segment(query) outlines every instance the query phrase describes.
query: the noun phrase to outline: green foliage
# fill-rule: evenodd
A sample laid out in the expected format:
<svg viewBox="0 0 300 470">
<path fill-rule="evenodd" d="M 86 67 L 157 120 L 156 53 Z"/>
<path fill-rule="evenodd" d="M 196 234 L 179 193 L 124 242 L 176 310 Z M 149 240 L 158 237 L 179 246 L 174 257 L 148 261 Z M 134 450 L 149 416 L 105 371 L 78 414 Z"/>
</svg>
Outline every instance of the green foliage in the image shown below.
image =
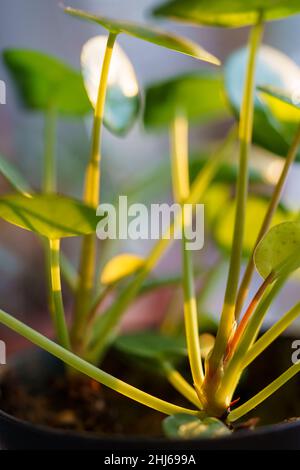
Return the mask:
<svg viewBox="0 0 300 470">
<path fill-rule="evenodd" d="M 270 86 L 262 86 L 258 87 L 259 92 L 260 91 L 270 107 L 271 108 L 277 108 L 277 113 L 285 116 L 288 112 L 290 116 L 293 113 L 291 107 L 295 108 L 298 112 L 300 109 L 299 90 L 293 89 L 288 90 Z M 300 112 L 294 113 L 295 117 L 300 119 Z"/>
<path fill-rule="evenodd" d="M 300 267 L 300 222 L 294 221 L 277 225 L 271 229 L 259 244 L 255 252 L 255 261 L 256 267 L 261 276 L 265 278 L 269 276 L 271 273 L 276 277 L 288 274 Z"/>
<path fill-rule="evenodd" d="M 247 257 L 251 254 L 257 238 L 260 227 L 262 223 L 269 204 L 267 199 L 255 196 L 248 196 L 245 226 L 245 233 L 243 249 L 243 256 Z M 219 213 L 219 216 L 214 226 L 213 235 L 218 246 L 228 254 L 229 254 L 231 250 L 232 238 L 235 214 L 235 201 L 233 200 L 228 203 L 226 208 L 222 207 Z M 275 225 L 289 220 L 290 216 L 281 206 L 276 212 L 271 225 Z"/>
<path fill-rule="evenodd" d="M 203 24 L 234 27 L 255 24 L 249 39 L 249 47 L 233 54 L 226 64 L 225 85 L 220 75 L 205 71 L 188 73 L 148 86 L 144 121 L 146 128 L 170 127 L 172 169 L 166 162 L 129 192 L 132 200 L 151 186 L 151 198 L 158 197 L 158 191 L 169 191 L 172 183 L 175 202 L 194 204 L 204 202 L 210 234 L 220 249 L 215 267 L 205 259 L 200 271 L 196 268 L 197 256 L 189 252 L 186 233 L 182 239 L 182 272 L 168 278 L 148 279 L 180 227 L 184 229 L 190 221 L 188 217 L 170 223 L 168 235 L 157 241 L 146 258 L 127 253 L 116 256 L 103 266 L 95 235 L 98 218 L 96 214 L 101 185 L 102 124 L 117 134 L 126 134 L 135 122 L 140 108 L 140 91 L 133 66 L 116 41 L 117 35 L 123 33 L 218 66 L 220 61 L 193 41 L 154 28 L 120 20 L 114 20 L 70 8 L 65 10 L 68 14 L 100 25 L 109 31 L 109 35 L 90 39 L 83 47 L 81 59 L 83 76 L 57 60 L 39 52 L 15 49 L 4 52 L 4 58 L 26 108 L 46 111 L 44 177 L 45 194 L 32 194 L 28 185 L 12 165 L 0 156 L 0 172 L 19 193 L 0 197 L 0 218 L 46 238 L 47 277 L 49 285 L 49 306 L 58 345 L 0 309 L 0 322 L 62 360 L 68 365 L 131 399 L 170 416 L 163 422 L 167 437 L 186 439 L 214 438 L 230 435 L 230 431 L 221 420 L 235 421 L 253 409 L 299 372 L 299 365 L 295 365 L 251 399 L 227 415 L 233 404 L 235 391 L 243 370 L 294 321 L 299 312 L 299 303 L 257 341 L 260 325 L 272 302 L 290 273 L 300 267 L 300 221 L 285 222 L 290 215 L 280 204 L 280 198 L 300 142 L 300 107 L 293 86 L 300 81 L 300 69 L 288 57 L 270 47 L 262 47 L 258 55 L 263 33 L 263 22 L 300 12 L 299 0 L 173 0 L 157 9 L 155 13 Z M 57 114 L 83 115 L 91 110 L 90 102 L 95 109 L 90 157 L 86 169 L 83 203 L 68 197 L 53 194 L 56 180 L 54 160 L 54 122 Z M 193 409 L 183 408 L 146 393 L 95 367 L 112 344 L 119 352 L 142 366 L 160 372 L 179 393 L 193 404 Z M 160 330 L 131 333 L 117 337 L 118 323 L 132 302 L 142 294 L 157 287 L 180 284 L 183 291 L 183 301 L 177 309 L 177 295 Z M 239 133 L 235 124 L 213 156 L 206 150 L 189 155 L 188 124 L 218 121 L 229 115 L 228 101 L 239 124 Z M 265 182 L 273 167 L 253 171 L 249 162 L 251 150 L 253 113 L 254 117 L 253 141 L 261 147 L 286 158 L 269 202 Z M 223 265 L 230 251 L 229 272 L 219 326 L 201 312 L 207 293 L 218 295 L 210 289 L 217 268 Z M 60 238 L 83 235 L 79 273 L 60 255 Z M 74 293 L 75 307 L 69 331 L 64 310 L 60 266 Z M 254 268 L 253 260 L 264 279 L 248 306 L 246 300 Z M 188 363 L 191 383 L 173 365 Z M 244 278 L 240 281 L 242 255 L 250 255 Z M 239 135 L 239 159 L 234 145 Z M 174 317 L 177 312 L 183 311 L 183 321 Z M 248 190 L 248 180 L 259 185 Z M 257 54 L 256 95 L 254 99 Z"/>
<path fill-rule="evenodd" d="M 220 164 L 213 180 L 213 184 L 220 183 L 225 183 L 229 185 L 236 183 L 238 174 L 238 164 L 233 157 L 230 161 L 223 160 Z M 211 157 L 211 152 L 207 151 L 208 152 L 191 152 L 189 165 L 190 169 L 190 173 L 191 181 L 194 181 L 197 176 Z M 251 166 L 249 169 L 249 179 L 250 183 L 264 183 L 264 178 L 259 169 L 256 169 Z"/>
<path fill-rule="evenodd" d="M 66 197 L 55 195 L 34 194 L 29 197 L 19 194 L 13 194 L 4 196 L 0 198 L 0 217 L 10 223 L 27 230 L 37 233 L 50 239 L 59 239 L 65 237 L 77 236 L 87 234 L 95 233 L 96 229 L 96 225 L 99 219 L 96 215 L 95 210 L 76 200 Z"/>
<path fill-rule="evenodd" d="M 131 129 L 139 114 L 141 103 L 139 87 L 135 72 L 132 64 L 122 48 L 115 43 L 112 58 L 108 79 L 106 100 L 104 114 L 104 124 L 109 130 L 117 135 L 125 135 Z M 100 71 L 103 65 L 107 41 L 107 36 L 97 36 L 88 40 L 84 45 L 81 54 L 81 65 L 86 91 L 95 110 L 96 107 L 100 78 Z"/>
<path fill-rule="evenodd" d="M 297 110 L 286 110 L 283 103 L 276 103 L 271 104 L 265 100 L 261 93 L 257 92 L 255 100 L 255 107 L 253 137 L 253 142 L 265 149 L 275 154 L 286 156 L 288 152 L 290 144 L 294 136 L 299 123 L 299 114 Z M 260 50 L 258 56 L 258 62 L 256 78 L 256 86 L 269 86 L 282 88 L 291 82 L 290 77 L 292 76 L 296 83 L 300 81 L 300 69 L 291 59 L 282 53 L 274 49 L 264 45 Z M 225 85 L 229 101 L 236 116 L 239 117 L 243 93 L 243 89 L 246 71 L 247 57 L 247 49 L 243 48 L 235 52 L 230 56 L 225 65 Z M 292 88 L 287 93 L 296 92 Z M 300 151 L 296 159 L 300 160 Z"/>
<path fill-rule="evenodd" d="M 167 154 L 161 163 L 159 163 L 155 169 L 138 178 L 136 182 L 125 188 L 126 193 L 131 201 L 138 202 L 151 200 L 154 197 L 165 197 L 166 193 L 171 191 L 171 178 L 169 164 Z M 232 189 L 232 185 L 236 183 L 238 171 L 238 163 L 233 160 L 231 161 L 221 161 L 212 182 L 204 197 L 203 201 L 206 205 L 206 213 L 213 211 L 223 205 L 225 201 L 224 190 L 228 194 Z M 191 151 L 189 159 L 189 172 L 192 184 L 200 173 L 214 156 L 212 147 L 206 150 L 200 151 Z M 249 170 L 249 177 L 250 183 L 265 183 L 263 176 L 259 170 L 251 167 Z M 223 183 L 224 191 L 220 192 L 218 197 L 210 202 L 210 194 L 215 192 L 216 186 Z"/>
<path fill-rule="evenodd" d="M 144 120 L 145 126 L 149 128 L 167 126 L 172 122 L 179 110 L 185 114 L 189 121 L 194 123 L 199 122 L 206 122 L 215 119 L 221 119 L 228 116 L 228 110 L 225 101 L 222 77 L 216 73 L 201 70 L 199 71 L 186 74 L 157 83 L 150 85 L 146 90 L 146 96 L 144 116 Z"/>
<path fill-rule="evenodd" d="M 37 51 L 22 49 L 6 49 L 3 54 L 4 61 L 14 79 L 17 88 L 24 105 L 29 109 L 45 111 L 50 108 L 54 109 L 59 113 L 67 115 L 84 115 L 92 110 L 85 91 L 81 74 L 57 59 Z"/>
<path fill-rule="evenodd" d="M 143 332 L 128 334 L 119 337 L 114 341 L 114 346 L 120 351 L 140 359 L 160 361 L 164 359 L 172 357 L 175 358 L 186 357 L 187 355 L 184 338 L 182 337 L 177 338 L 177 337 L 166 336 L 154 331 L 143 331 Z"/>
<path fill-rule="evenodd" d="M 215 418 L 204 417 L 200 419 L 200 418 L 186 414 L 177 414 L 166 418 L 163 423 L 163 428 L 167 437 L 171 438 L 190 439 L 213 438 L 224 437 L 222 436 L 230 435 L 231 432 L 227 426 L 221 421 Z"/>
<path fill-rule="evenodd" d="M 123 33 L 157 45 L 163 47 L 191 56 L 197 59 L 211 63 L 216 65 L 220 65 L 220 61 L 201 47 L 192 41 L 160 30 L 153 27 L 140 25 L 138 24 L 125 21 L 119 21 L 99 16 L 81 10 L 77 10 L 69 7 L 64 10 L 65 12 L 73 16 L 96 23 L 100 25 L 112 33 L 119 34 Z"/>
<path fill-rule="evenodd" d="M 170 17 L 177 20 L 186 21 L 190 23 L 213 26 L 230 27 L 239 27 L 256 24 L 260 12 L 262 12 L 265 21 L 269 21 L 276 20 L 300 13 L 300 6 L 298 0 L 198 0 L 172 0 L 158 7 L 154 11 L 154 15 L 159 16 Z"/>
</svg>

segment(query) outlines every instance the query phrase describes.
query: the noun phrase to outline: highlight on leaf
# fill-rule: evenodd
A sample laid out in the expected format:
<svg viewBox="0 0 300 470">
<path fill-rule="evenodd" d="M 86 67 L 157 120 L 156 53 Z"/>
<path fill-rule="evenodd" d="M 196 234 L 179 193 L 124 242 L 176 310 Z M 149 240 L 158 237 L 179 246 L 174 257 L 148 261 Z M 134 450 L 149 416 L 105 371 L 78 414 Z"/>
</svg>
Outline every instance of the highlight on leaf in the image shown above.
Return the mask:
<svg viewBox="0 0 300 470">
<path fill-rule="evenodd" d="M 277 155 L 286 157 L 292 140 L 299 124 L 299 115 L 298 110 L 284 107 L 284 103 L 266 101 L 258 89 L 255 96 L 254 114 L 253 143 Z M 281 52 L 273 48 L 264 45 L 260 48 L 257 59 L 256 87 L 265 86 L 285 89 L 288 93 L 295 93 L 295 84 L 300 83 L 300 69 L 294 61 Z M 228 59 L 225 64 L 225 86 L 227 95 L 233 111 L 238 118 L 239 116 L 242 100 L 246 66 L 248 53 L 245 47 L 234 52 Z M 300 151 L 298 151 L 297 160 L 300 160 Z"/>
<path fill-rule="evenodd" d="M 213 347 L 215 342 L 215 338 L 212 334 L 208 333 L 203 333 L 202 335 L 201 333 L 199 340 L 200 340 L 201 350 L 201 355 L 203 359 L 206 359 L 211 351 Z"/>
<path fill-rule="evenodd" d="M 133 66 L 129 59 L 121 47 L 115 43 L 111 61 L 108 79 L 107 92 L 104 116 L 104 125 L 112 132 L 118 135 L 124 135 L 131 129 L 139 113 L 141 102 L 138 83 Z M 97 36 L 90 39 L 84 44 L 81 54 L 81 66 L 86 90 L 93 107 L 95 108 L 97 101 L 100 77 L 100 73 L 103 64 L 107 40 L 107 36 Z"/>
<path fill-rule="evenodd" d="M 123 279 L 136 273 L 144 264 L 145 260 L 140 256 L 129 253 L 123 253 L 125 254 L 118 255 L 113 258 L 107 263 L 103 269 L 101 276 L 101 283 L 105 285 L 110 285 L 115 283 Z"/>
<path fill-rule="evenodd" d="M 279 120 L 283 122 L 290 121 L 300 122 L 300 89 L 298 84 L 297 86 L 293 86 L 289 89 L 282 89 L 277 87 L 271 86 L 259 86 L 258 89 L 263 99 L 271 110 L 277 116 Z"/>
<path fill-rule="evenodd" d="M 299 98 L 300 90 L 295 87 L 291 90 L 281 89 L 277 87 L 269 86 L 259 86 L 258 89 L 262 94 L 271 97 L 280 101 L 288 104 L 298 109 L 300 109 L 300 100 Z"/>
<path fill-rule="evenodd" d="M 212 438 L 216 438 L 226 436 L 231 434 L 231 432 L 227 426 L 221 421 L 215 418 L 206 417 L 200 418 L 186 414 L 178 414 L 167 417 L 163 422 L 163 428 L 167 437 L 172 438 L 189 439 Z"/>
</svg>

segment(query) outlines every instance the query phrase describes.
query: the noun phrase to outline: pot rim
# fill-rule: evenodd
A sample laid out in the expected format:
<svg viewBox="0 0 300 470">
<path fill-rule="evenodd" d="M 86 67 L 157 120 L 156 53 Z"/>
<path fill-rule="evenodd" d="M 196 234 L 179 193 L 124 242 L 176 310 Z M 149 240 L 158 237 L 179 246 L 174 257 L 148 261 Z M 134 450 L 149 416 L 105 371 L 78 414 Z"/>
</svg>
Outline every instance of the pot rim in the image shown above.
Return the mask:
<svg viewBox="0 0 300 470">
<path fill-rule="evenodd" d="M 121 434 L 104 434 L 102 435 L 85 431 L 75 431 L 56 428 L 41 424 L 34 424 L 28 421 L 16 417 L 0 409 L 0 418 L 31 430 L 31 431 L 51 434 L 52 436 L 63 437 L 79 438 L 87 440 L 94 440 L 105 442 L 119 441 L 121 440 L 125 442 L 142 442 L 155 443 L 172 442 L 182 443 L 199 441 L 204 442 L 210 442 L 213 440 L 209 438 L 181 439 L 177 438 L 170 439 L 162 437 L 149 437 L 137 435 L 134 435 L 127 437 Z M 284 422 L 262 426 L 254 430 L 241 430 L 228 436 L 219 437 L 212 439 L 216 442 L 223 442 L 245 440 L 251 437 L 258 437 L 270 434 L 270 435 L 300 427 L 300 419 L 290 422 Z"/>
<path fill-rule="evenodd" d="M 4 411 L 0 407 L 0 418 L 37 433 L 38 432 L 47 433 L 53 436 L 61 437 L 80 438 L 89 441 L 109 442 L 118 441 L 133 443 L 139 443 L 146 442 L 150 444 L 161 444 L 165 442 L 172 442 L 184 444 L 184 443 L 200 441 L 204 443 L 213 441 L 219 443 L 233 441 L 237 442 L 246 440 L 252 437 L 260 437 L 268 434 L 272 435 L 289 430 L 300 427 L 300 418 L 293 421 L 266 425 L 261 426 L 253 430 L 246 429 L 242 429 L 234 433 L 225 436 L 217 437 L 213 439 L 209 438 L 204 438 L 186 439 L 174 438 L 170 439 L 166 437 L 150 437 L 138 435 L 132 435 L 128 437 L 122 434 L 98 434 L 86 431 L 81 431 L 67 430 L 56 428 L 43 424 L 35 424 L 23 419 L 17 417 Z M 38 348 L 33 347 L 26 350 L 25 355 L 30 355 L 37 352 L 51 356 L 50 354 L 43 351 Z M 17 364 L 20 350 L 11 357 L 13 364 Z M 6 365 L 0 372 L 0 380 L 3 375 L 12 365 Z"/>
</svg>

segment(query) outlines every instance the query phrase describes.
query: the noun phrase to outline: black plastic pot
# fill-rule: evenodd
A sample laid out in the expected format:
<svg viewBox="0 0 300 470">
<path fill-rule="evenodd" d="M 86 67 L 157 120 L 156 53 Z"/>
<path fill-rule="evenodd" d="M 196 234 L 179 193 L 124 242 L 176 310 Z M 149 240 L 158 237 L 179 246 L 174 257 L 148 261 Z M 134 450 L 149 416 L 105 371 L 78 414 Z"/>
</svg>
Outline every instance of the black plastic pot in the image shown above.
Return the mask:
<svg viewBox="0 0 300 470">
<path fill-rule="evenodd" d="M 0 448 L 11 450 L 60 450 L 64 449 L 71 450 L 83 450 L 124 451 L 153 451 L 157 452 L 168 451 L 175 453 L 181 451 L 226 450 L 300 450 L 300 421 L 262 427 L 254 431 L 240 431 L 228 437 L 219 438 L 212 440 L 205 439 L 184 441 L 180 440 L 154 439 L 148 439 L 136 437 L 99 437 L 86 433 L 68 432 L 30 424 L 0 411 Z M 10 365 L 22 380 L 42 386 L 50 375 L 59 370 L 59 363 L 47 354 L 34 350 L 13 360 Z"/>
</svg>

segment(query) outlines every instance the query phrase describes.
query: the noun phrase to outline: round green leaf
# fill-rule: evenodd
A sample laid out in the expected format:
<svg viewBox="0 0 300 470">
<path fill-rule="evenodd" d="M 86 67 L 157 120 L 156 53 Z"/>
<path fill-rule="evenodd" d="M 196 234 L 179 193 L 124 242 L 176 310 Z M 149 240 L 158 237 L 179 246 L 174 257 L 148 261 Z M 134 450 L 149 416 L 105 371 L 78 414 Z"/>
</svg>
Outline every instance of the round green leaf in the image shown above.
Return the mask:
<svg viewBox="0 0 300 470">
<path fill-rule="evenodd" d="M 248 257 L 252 252 L 258 235 L 259 229 L 263 221 L 268 208 L 269 200 L 254 196 L 249 196 L 247 204 L 247 208 L 245 224 L 245 230 L 243 250 L 243 256 Z M 213 228 L 213 235 L 215 240 L 219 247 L 227 253 L 230 253 L 232 245 L 232 239 L 234 227 L 235 213 L 235 200 L 231 200 L 225 207 L 223 206 L 219 216 Z M 291 217 L 288 213 L 284 211 L 282 207 L 279 207 L 276 212 L 271 225 L 275 225 L 286 221 Z"/>
<path fill-rule="evenodd" d="M 22 49 L 8 49 L 3 53 L 4 61 L 15 81 L 19 93 L 25 106 L 30 109 L 39 110 L 45 110 L 53 107 L 58 113 L 69 115 L 83 115 L 91 111 L 91 106 L 85 91 L 81 74 L 63 63 L 59 60 L 37 51 Z"/>
<path fill-rule="evenodd" d="M 59 239 L 64 237 L 77 236 L 88 234 L 95 233 L 97 223 L 99 220 L 94 209 L 85 205 L 79 201 L 66 197 L 55 195 L 34 194 L 29 197 L 19 194 L 15 194 L 0 197 L 0 217 L 10 223 L 30 231 L 37 233 L 50 239 Z"/>
<path fill-rule="evenodd" d="M 99 16 L 80 10 L 69 7 L 64 10 L 65 12 L 73 16 L 96 23 L 100 25 L 109 31 L 116 34 L 124 33 L 131 36 L 138 38 L 157 45 L 163 47 L 191 56 L 197 59 L 211 63 L 216 65 L 220 65 L 220 61 L 197 44 L 192 41 L 173 34 L 162 31 L 153 27 L 141 25 L 140 24 L 124 21 L 119 21 Z"/>
<path fill-rule="evenodd" d="M 170 17 L 177 20 L 186 21 L 190 23 L 226 27 L 239 27 L 256 24 L 259 13 L 263 12 L 265 21 L 276 20 L 300 13 L 300 5 L 298 0 L 198 0 L 172 0 L 156 8 L 153 13 L 157 16 Z"/>
<path fill-rule="evenodd" d="M 299 123 L 299 118 L 297 115 L 297 111 L 283 112 L 281 106 L 269 106 L 258 91 L 255 98 L 255 106 L 253 136 L 253 142 L 265 149 L 277 155 L 286 156 Z M 290 58 L 281 52 L 267 46 L 263 46 L 259 51 L 256 78 L 256 86 L 273 86 L 290 90 L 295 92 L 295 83 L 300 83 L 300 69 Z M 228 97 L 234 112 L 238 118 L 242 100 L 248 52 L 244 47 L 232 54 L 225 65 L 225 84 Z M 300 160 L 300 152 L 298 152 L 298 160 Z"/>
<path fill-rule="evenodd" d="M 211 438 L 216 438 L 225 436 L 230 434 L 231 432 L 227 426 L 221 421 L 216 418 L 211 418 L 209 417 L 200 419 L 198 417 L 183 413 L 178 414 L 167 417 L 163 422 L 163 428 L 167 437 L 172 438 L 188 439 Z"/>
<path fill-rule="evenodd" d="M 175 116 L 178 110 L 182 110 L 191 122 L 206 122 L 213 119 L 221 119 L 228 116 L 228 108 L 225 103 L 222 77 L 215 73 L 200 70 L 199 71 L 186 74 L 157 83 L 150 85 L 146 91 L 146 98 L 144 116 L 144 120 L 146 127 L 168 126 Z"/>
<path fill-rule="evenodd" d="M 119 45 L 115 44 L 111 61 L 109 75 L 104 117 L 104 125 L 112 132 L 118 135 L 124 135 L 131 129 L 138 115 L 140 108 L 140 100 L 139 87 L 133 66 L 125 53 Z M 106 48 L 107 40 L 107 36 L 96 36 L 87 41 L 83 47 L 81 54 L 81 66 L 86 90 L 90 100 L 94 108 L 96 107 L 100 78 L 100 74 L 102 67 Z"/>
<path fill-rule="evenodd" d="M 287 222 L 277 225 L 270 230 L 259 244 L 256 249 L 254 258 L 256 267 L 261 276 L 264 278 L 268 277 L 272 272 L 276 278 L 283 274 L 287 274 L 299 268 L 300 266 L 300 221 L 293 221 L 291 222 Z"/>
<path fill-rule="evenodd" d="M 154 331 L 144 331 L 141 332 L 123 335 L 117 338 L 114 344 L 117 349 L 122 352 L 141 359 L 154 360 L 161 360 L 165 358 L 176 357 L 186 357 L 187 352 L 184 339 L 175 337 L 166 336 Z"/>
</svg>

